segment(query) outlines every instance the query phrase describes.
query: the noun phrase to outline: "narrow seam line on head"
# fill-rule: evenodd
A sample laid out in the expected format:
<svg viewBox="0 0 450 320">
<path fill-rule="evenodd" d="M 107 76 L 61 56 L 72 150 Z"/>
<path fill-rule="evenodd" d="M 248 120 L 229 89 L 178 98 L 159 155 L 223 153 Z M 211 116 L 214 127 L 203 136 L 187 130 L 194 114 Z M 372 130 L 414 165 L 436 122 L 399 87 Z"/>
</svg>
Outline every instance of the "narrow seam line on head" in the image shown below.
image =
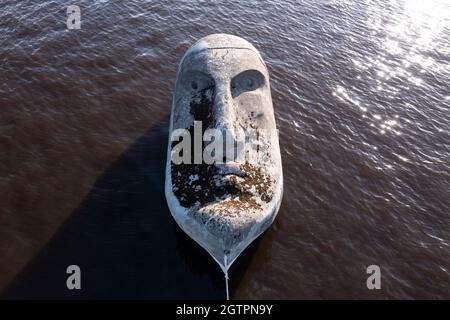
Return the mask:
<svg viewBox="0 0 450 320">
<path fill-rule="evenodd" d="M 209 50 L 218 50 L 233 49 L 248 50 L 256 53 L 263 64 L 265 67 L 266 65 L 259 52 L 255 49 L 248 48 L 244 47 L 209 47 L 196 51 L 194 51 L 188 55 L 200 53 Z M 183 57 L 181 62 L 183 62 L 186 57 Z M 180 64 L 181 66 L 181 63 Z"/>
</svg>

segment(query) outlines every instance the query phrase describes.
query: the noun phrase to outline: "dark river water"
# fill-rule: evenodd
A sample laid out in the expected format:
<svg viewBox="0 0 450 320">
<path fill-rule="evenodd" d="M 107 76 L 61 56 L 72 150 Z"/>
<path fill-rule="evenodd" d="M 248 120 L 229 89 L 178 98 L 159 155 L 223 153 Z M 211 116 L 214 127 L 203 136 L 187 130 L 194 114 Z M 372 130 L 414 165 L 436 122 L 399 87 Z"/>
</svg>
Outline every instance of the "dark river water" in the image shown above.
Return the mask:
<svg viewBox="0 0 450 320">
<path fill-rule="evenodd" d="M 0 8 L 0 290 L 3 298 L 202 298 L 223 299 L 225 294 L 222 273 L 211 257 L 176 226 L 168 210 L 163 193 L 169 114 L 177 67 L 184 52 L 195 40 L 212 33 L 231 33 L 247 39 L 259 49 L 270 70 L 275 114 L 279 129 L 285 183 L 283 203 L 273 226 L 239 258 L 230 271 L 232 299 L 267 299 L 373 299 L 450 298 L 450 1 L 238 1 L 1 1 Z M 78 264 L 82 271 L 82 290 L 69 291 L 66 287 L 66 266 Z M 81 8 L 81 30 L 66 29 L 66 7 L 74 3 Z M 381 272 L 381 290 L 369 290 L 366 285 L 368 265 L 379 265 Z"/>
</svg>

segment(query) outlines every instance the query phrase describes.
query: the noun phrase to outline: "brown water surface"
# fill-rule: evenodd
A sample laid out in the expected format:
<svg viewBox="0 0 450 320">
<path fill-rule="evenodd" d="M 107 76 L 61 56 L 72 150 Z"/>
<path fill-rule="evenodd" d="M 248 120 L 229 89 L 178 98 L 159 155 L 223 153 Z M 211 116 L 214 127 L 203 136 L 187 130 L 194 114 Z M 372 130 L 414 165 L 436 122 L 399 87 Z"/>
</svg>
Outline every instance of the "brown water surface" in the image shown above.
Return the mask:
<svg viewBox="0 0 450 320">
<path fill-rule="evenodd" d="M 168 118 L 177 66 L 185 50 L 200 37 L 220 32 L 238 35 L 250 41 L 261 51 L 270 71 L 273 98 L 281 145 L 284 175 L 284 200 L 274 225 L 238 261 L 231 272 L 233 298 L 450 298 L 450 2 L 441 1 L 210 1 L 77 1 L 2 1 L 0 7 L 0 288 L 6 297 L 117 298 L 224 298 L 223 277 L 211 258 L 176 227 L 166 206 L 163 190 Z M 76 292 L 65 289 L 66 266 L 80 264 L 83 276 L 83 290 Z M 366 267 L 373 264 L 381 266 L 382 290 L 366 289 Z M 81 30 L 66 29 L 66 6 L 73 3 L 81 7 Z"/>
</svg>

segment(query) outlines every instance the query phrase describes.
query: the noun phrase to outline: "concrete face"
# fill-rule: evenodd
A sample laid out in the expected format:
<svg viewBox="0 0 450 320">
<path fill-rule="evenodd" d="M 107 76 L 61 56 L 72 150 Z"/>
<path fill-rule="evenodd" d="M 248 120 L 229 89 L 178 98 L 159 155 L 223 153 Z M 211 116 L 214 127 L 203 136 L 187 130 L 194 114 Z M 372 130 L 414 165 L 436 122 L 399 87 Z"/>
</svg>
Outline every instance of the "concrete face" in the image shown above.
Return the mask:
<svg viewBox="0 0 450 320">
<path fill-rule="evenodd" d="M 170 134 L 176 129 L 187 129 L 194 132 L 194 121 L 202 121 L 202 134 L 208 129 L 215 129 L 228 135 L 231 141 L 236 141 L 232 148 L 238 151 L 239 141 L 244 141 L 242 134 L 252 132 L 251 139 L 257 140 L 259 157 L 257 161 L 249 161 L 235 156 L 222 164 L 186 164 L 176 165 L 170 161 L 173 142 L 169 140 L 168 156 L 166 172 L 166 195 L 170 210 L 180 227 L 209 252 L 225 271 L 244 248 L 272 223 L 280 205 L 282 193 L 282 174 L 280 154 L 270 90 L 269 76 L 266 66 L 257 50 L 244 39 L 229 35 L 219 34 L 206 37 L 200 40 L 186 52 L 179 67 L 172 107 Z"/>
</svg>

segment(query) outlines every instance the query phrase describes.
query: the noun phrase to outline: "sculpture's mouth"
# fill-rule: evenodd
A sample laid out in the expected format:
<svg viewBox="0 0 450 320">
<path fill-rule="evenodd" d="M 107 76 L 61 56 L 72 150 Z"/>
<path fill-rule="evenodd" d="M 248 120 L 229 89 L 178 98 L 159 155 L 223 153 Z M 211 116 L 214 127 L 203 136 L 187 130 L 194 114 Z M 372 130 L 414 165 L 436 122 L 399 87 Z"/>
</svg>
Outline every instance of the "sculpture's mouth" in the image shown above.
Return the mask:
<svg viewBox="0 0 450 320">
<path fill-rule="evenodd" d="M 216 166 L 218 170 L 218 174 L 219 174 L 225 177 L 232 176 L 242 177 L 243 178 L 247 176 L 246 172 L 242 170 L 240 165 L 236 162 L 226 162 L 228 163 L 221 164 L 217 164 Z"/>
<path fill-rule="evenodd" d="M 238 163 L 234 162 L 229 162 L 222 164 L 216 164 L 216 173 L 214 177 L 216 186 L 219 187 L 230 187 L 233 188 L 228 190 L 231 194 L 239 192 L 240 186 L 245 180 L 247 174 L 241 167 Z"/>
</svg>

